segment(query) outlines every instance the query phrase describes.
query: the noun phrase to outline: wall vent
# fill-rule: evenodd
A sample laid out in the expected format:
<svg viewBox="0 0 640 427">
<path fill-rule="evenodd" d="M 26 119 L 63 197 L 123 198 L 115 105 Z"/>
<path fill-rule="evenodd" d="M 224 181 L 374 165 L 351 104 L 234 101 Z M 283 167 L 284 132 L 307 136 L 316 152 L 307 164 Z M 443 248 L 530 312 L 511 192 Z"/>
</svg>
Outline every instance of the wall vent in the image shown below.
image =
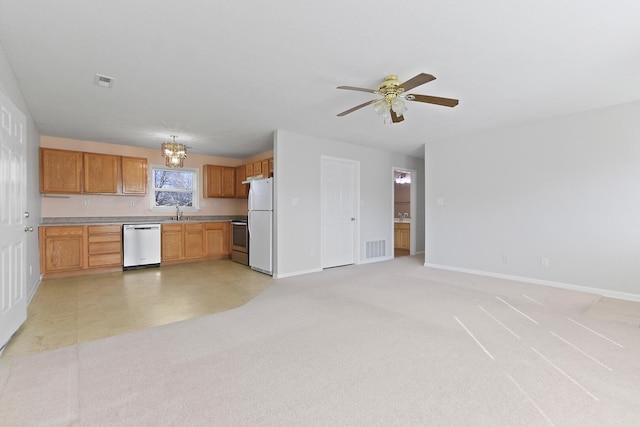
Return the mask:
<svg viewBox="0 0 640 427">
<path fill-rule="evenodd" d="M 96 73 L 94 83 L 98 86 L 106 88 L 112 88 L 114 80 L 114 78 L 103 75 L 97 74 Z"/>
<path fill-rule="evenodd" d="M 386 256 L 386 240 L 378 240 L 376 241 L 370 241 L 366 242 L 366 258 L 373 258 L 382 257 Z"/>
</svg>

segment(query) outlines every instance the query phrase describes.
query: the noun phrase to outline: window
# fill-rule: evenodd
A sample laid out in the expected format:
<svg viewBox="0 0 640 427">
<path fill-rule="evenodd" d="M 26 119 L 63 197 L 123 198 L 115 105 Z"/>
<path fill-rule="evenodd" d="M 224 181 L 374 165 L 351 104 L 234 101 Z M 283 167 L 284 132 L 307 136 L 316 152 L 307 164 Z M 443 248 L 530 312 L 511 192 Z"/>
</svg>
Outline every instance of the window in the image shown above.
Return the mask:
<svg viewBox="0 0 640 427">
<path fill-rule="evenodd" d="M 178 205 L 188 211 L 193 211 L 198 210 L 199 206 L 198 188 L 198 170 L 187 168 L 175 169 L 156 166 L 150 168 L 154 197 L 151 198 L 151 206 L 152 210 L 173 210 Z"/>
</svg>

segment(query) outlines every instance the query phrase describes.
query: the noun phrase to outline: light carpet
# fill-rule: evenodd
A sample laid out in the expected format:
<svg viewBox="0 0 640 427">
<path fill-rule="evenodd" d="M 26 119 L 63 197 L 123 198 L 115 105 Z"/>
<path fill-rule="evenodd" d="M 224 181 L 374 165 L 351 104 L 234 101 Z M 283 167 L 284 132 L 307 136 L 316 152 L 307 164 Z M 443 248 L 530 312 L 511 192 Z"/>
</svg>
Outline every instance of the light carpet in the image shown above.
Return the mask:
<svg viewBox="0 0 640 427">
<path fill-rule="evenodd" d="M 640 328 L 626 317 L 624 322 L 594 308 L 601 300 L 600 296 L 511 281 L 425 268 L 420 257 L 403 257 L 393 261 L 332 269 L 313 274 L 277 280 L 248 304 L 233 310 L 24 357 L 0 360 L 0 426 L 407 426 L 640 426 Z"/>
</svg>

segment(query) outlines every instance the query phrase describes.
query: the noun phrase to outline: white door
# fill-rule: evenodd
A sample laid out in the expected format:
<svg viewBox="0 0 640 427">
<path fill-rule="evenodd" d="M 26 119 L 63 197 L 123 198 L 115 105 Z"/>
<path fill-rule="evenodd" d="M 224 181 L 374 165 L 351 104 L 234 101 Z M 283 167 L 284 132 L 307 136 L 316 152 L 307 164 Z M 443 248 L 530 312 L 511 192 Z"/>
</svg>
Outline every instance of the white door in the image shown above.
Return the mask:
<svg viewBox="0 0 640 427">
<path fill-rule="evenodd" d="M 0 266 L 0 348 L 3 347 L 26 319 L 26 273 L 25 268 L 26 246 L 25 223 L 26 193 L 26 118 L 1 91 L 0 93 L 0 192 L 2 199 L 0 206 Z"/>
<path fill-rule="evenodd" d="M 353 161 L 329 158 L 322 158 L 322 165 L 322 251 L 322 267 L 327 268 L 351 264 L 355 263 L 356 223 L 356 204 L 358 163 Z"/>
</svg>

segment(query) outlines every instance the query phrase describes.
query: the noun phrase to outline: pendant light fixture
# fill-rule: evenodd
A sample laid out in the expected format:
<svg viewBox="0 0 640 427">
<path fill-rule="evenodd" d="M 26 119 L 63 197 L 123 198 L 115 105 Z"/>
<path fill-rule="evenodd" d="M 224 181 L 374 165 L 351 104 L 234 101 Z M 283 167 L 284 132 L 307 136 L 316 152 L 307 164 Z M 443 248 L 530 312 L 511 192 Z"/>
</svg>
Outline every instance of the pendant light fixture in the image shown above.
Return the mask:
<svg viewBox="0 0 640 427">
<path fill-rule="evenodd" d="M 176 141 L 177 136 L 171 135 L 173 141 L 162 143 L 161 149 L 162 155 L 165 158 L 165 165 L 168 167 L 179 168 L 183 167 L 184 158 L 186 158 L 187 152 L 187 148 L 184 144 L 178 143 Z"/>
</svg>

